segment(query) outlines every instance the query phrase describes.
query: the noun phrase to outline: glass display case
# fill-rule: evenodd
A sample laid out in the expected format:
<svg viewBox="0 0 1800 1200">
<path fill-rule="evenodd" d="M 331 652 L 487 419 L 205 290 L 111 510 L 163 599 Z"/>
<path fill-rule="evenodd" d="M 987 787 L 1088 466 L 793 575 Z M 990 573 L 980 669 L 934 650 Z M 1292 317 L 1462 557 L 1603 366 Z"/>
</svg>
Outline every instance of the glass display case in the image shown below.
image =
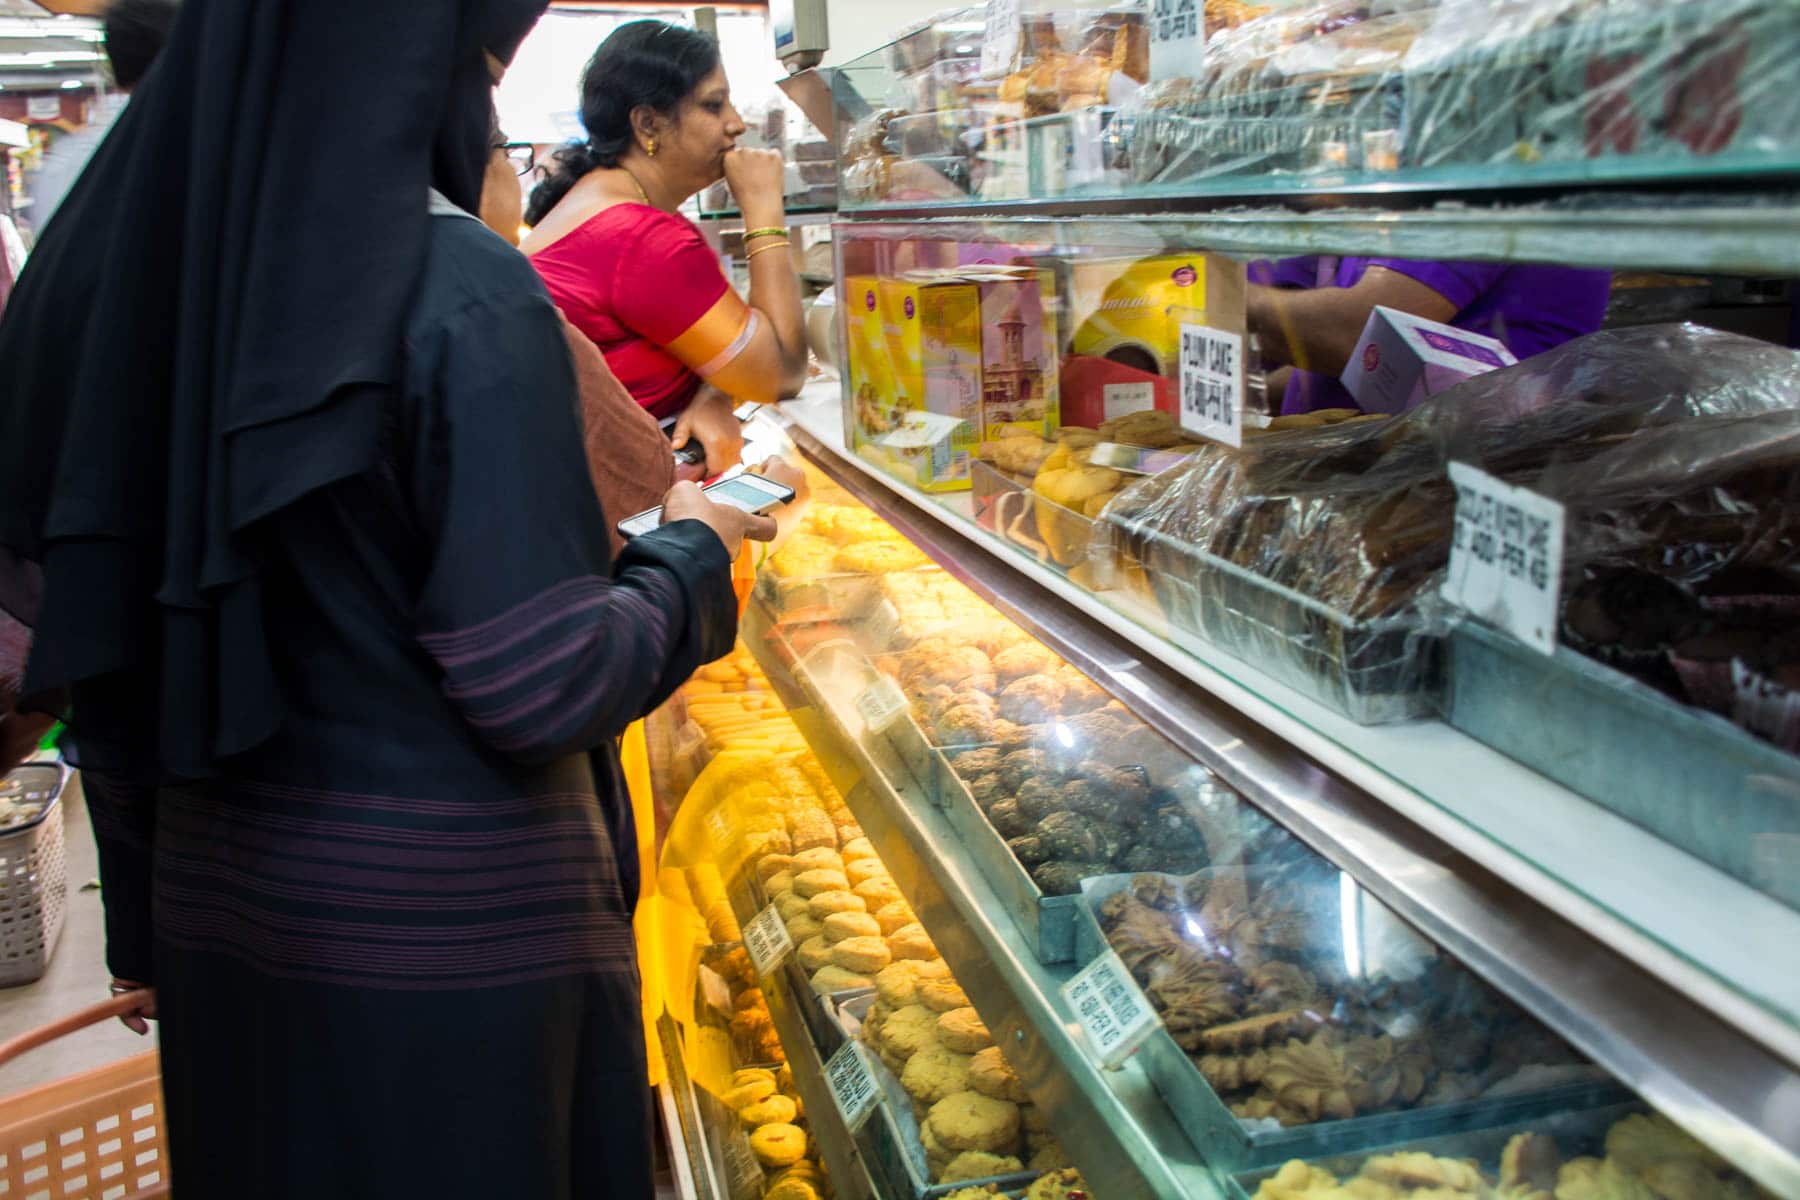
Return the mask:
<svg viewBox="0 0 1800 1200">
<path fill-rule="evenodd" d="M 1800 164 L 1795 105 L 1800 22 L 1785 0 L 1739 0 L 1710 6 L 1646 0 L 1446 0 L 1394 5 L 1343 0 L 1273 6 L 1172 0 L 1098 8 L 1053 0 L 1012 5 L 1013 23 L 989 27 L 985 7 L 949 12 L 907 32 L 844 70 L 866 116 L 839 124 L 844 208 L 909 208 L 1013 200 L 1189 199 L 1210 194 L 1283 194 L 1360 189 L 1537 187 L 1789 174 Z"/>
</svg>

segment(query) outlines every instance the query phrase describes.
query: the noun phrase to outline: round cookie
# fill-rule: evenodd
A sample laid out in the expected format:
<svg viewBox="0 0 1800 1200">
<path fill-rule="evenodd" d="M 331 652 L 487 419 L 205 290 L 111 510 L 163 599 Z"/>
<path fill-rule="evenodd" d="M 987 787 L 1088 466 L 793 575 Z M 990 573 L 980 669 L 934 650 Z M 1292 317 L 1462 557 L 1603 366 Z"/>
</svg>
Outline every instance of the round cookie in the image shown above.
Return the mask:
<svg viewBox="0 0 1800 1200">
<path fill-rule="evenodd" d="M 791 1124 L 799 1112 L 795 1102 L 787 1097 L 775 1094 L 759 1102 L 745 1106 L 737 1110 L 738 1117 L 745 1126 L 752 1128 L 773 1124 Z"/>
<path fill-rule="evenodd" d="M 765 1167 L 784 1167 L 794 1163 L 804 1156 L 807 1143 L 805 1131 L 791 1124 L 780 1123 L 762 1126 L 750 1134 L 751 1150 Z"/>
<path fill-rule="evenodd" d="M 772 897 L 777 897 L 793 891 L 795 884 L 795 876 L 791 871 L 782 870 L 765 879 L 763 885 L 766 894 Z"/>
<path fill-rule="evenodd" d="M 886 943 L 877 936 L 850 936 L 833 944 L 833 962 L 846 970 L 863 975 L 872 975 L 889 965 L 891 961 L 891 953 Z"/>
<path fill-rule="evenodd" d="M 895 932 L 910 925 L 917 923 L 917 918 L 909 906 L 902 899 L 883 906 L 874 913 L 884 936 L 891 936 Z"/>
<path fill-rule="evenodd" d="M 914 923 L 897 930 L 888 937 L 889 945 L 895 959 L 935 960 L 942 957 L 921 924 Z"/>
<path fill-rule="evenodd" d="M 822 968 L 811 977 L 813 989 L 821 995 L 863 989 L 872 987 L 872 981 L 869 977 L 843 969 L 834 962 Z"/>
<path fill-rule="evenodd" d="M 802 914 L 785 923 L 791 940 L 797 944 L 823 934 L 823 923 L 809 914 Z"/>
<path fill-rule="evenodd" d="M 877 859 L 861 859 L 845 864 L 844 873 L 852 885 L 875 879 L 887 879 L 892 878 L 886 867 Z"/>
<path fill-rule="evenodd" d="M 849 882 L 843 872 L 835 869 L 815 869 L 802 872 L 793 876 L 793 890 L 803 897 L 811 898 L 822 893 L 837 891 L 848 892 Z"/>
<path fill-rule="evenodd" d="M 847 842 L 841 850 L 841 855 L 846 864 L 864 859 L 878 859 L 878 855 L 867 837 L 860 837 Z"/>
<path fill-rule="evenodd" d="M 923 965 L 913 960 L 899 960 L 881 970 L 875 977 L 875 985 L 881 1000 L 892 1008 L 899 1008 L 918 1003 L 917 986 L 920 978 L 919 967 Z"/>
<path fill-rule="evenodd" d="M 1030 1170 L 1036 1172 L 1047 1172 L 1072 1167 L 1073 1163 L 1059 1142 L 1052 1139 L 1037 1147 L 1033 1152 L 1028 1165 Z"/>
<path fill-rule="evenodd" d="M 771 877 L 782 872 L 792 872 L 794 859 L 790 855 L 776 853 L 763 856 L 757 863 L 756 874 L 758 881 L 766 885 Z"/>
<path fill-rule="evenodd" d="M 810 901 L 792 892 L 792 890 L 779 895 L 775 902 L 779 914 L 785 923 L 801 915 L 808 914 Z"/>
<path fill-rule="evenodd" d="M 802 968 L 809 973 L 815 972 L 832 963 L 832 944 L 821 934 L 808 939 L 797 947 L 797 955 Z"/>
<path fill-rule="evenodd" d="M 945 1184 L 962 1182 L 1021 1172 L 1024 1168 L 1020 1158 L 1008 1155 L 999 1155 L 982 1151 L 964 1151 L 952 1158 L 938 1177 L 938 1182 Z"/>
<path fill-rule="evenodd" d="M 821 921 L 834 913 L 866 911 L 866 905 L 862 899 L 846 889 L 839 889 L 814 894 L 809 900 L 809 911 L 811 916 Z"/>
<path fill-rule="evenodd" d="M 1016 1146 L 1020 1130 L 1020 1114 L 1016 1105 L 987 1097 L 973 1091 L 964 1091 L 945 1098 L 932 1106 L 927 1121 L 938 1142 L 948 1149 L 956 1151 L 981 1150 L 992 1152 L 1008 1152 Z"/>
<path fill-rule="evenodd" d="M 902 1085 L 919 1104 L 929 1106 L 951 1095 L 970 1089 L 969 1070 L 970 1056 L 959 1054 L 940 1045 L 929 1045 L 910 1057 L 901 1075 Z"/>
<path fill-rule="evenodd" d="M 764 1200 L 821 1200 L 820 1194 L 812 1180 L 792 1176 L 775 1183 L 764 1194 Z"/>
<path fill-rule="evenodd" d="M 965 1007 L 943 1013 L 937 1020 L 937 1038 L 946 1046 L 959 1052 L 973 1055 L 993 1045 L 993 1040 L 986 1026 L 972 1007 Z"/>
<path fill-rule="evenodd" d="M 829 848 L 817 847 L 804 850 L 790 856 L 791 870 L 797 875 L 806 871 L 823 869 L 840 871 L 844 870 L 844 861 L 837 850 Z"/>
<path fill-rule="evenodd" d="M 921 1005 L 912 1004 L 896 1009 L 882 1026 L 882 1042 L 885 1049 L 904 1059 L 935 1043 L 937 1015 Z"/>
<path fill-rule="evenodd" d="M 750 1079 L 740 1084 L 735 1084 L 721 1098 L 727 1106 L 736 1111 L 745 1107 L 760 1103 L 776 1094 L 776 1087 L 773 1079 Z"/>
<path fill-rule="evenodd" d="M 1023 1105 L 1030 1099 L 1012 1068 L 1005 1060 L 998 1046 L 990 1046 L 978 1052 L 971 1060 L 970 1073 L 972 1089 L 990 1097 Z"/>
<path fill-rule="evenodd" d="M 733 1072 L 730 1082 L 732 1087 L 738 1087 L 757 1081 L 766 1081 L 779 1087 L 779 1082 L 776 1072 L 767 1068 L 745 1068 Z"/>
<path fill-rule="evenodd" d="M 879 923 L 865 912 L 844 911 L 831 914 L 823 919 L 824 936 L 828 942 L 836 943 L 852 937 L 880 938 Z"/>
<path fill-rule="evenodd" d="M 852 892 L 863 900 L 868 909 L 872 912 L 896 901 L 902 901 L 903 897 L 896 884 L 889 877 L 884 877 L 868 879 L 853 885 Z"/>
<path fill-rule="evenodd" d="M 952 979 L 921 981 L 918 991 L 920 1002 L 940 1013 L 947 1012 L 960 1008 L 968 1007 L 970 1003 L 962 988 Z"/>
</svg>

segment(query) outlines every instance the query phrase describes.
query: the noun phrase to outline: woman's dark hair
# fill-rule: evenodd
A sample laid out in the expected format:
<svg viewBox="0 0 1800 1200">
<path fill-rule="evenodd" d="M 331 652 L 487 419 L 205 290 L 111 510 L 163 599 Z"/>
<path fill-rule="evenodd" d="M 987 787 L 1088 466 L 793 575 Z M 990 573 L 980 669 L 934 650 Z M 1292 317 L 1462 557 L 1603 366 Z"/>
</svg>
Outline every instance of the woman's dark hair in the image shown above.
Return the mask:
<svg viewBox="0 0 1800 1200">
<path fill-rule="evenodd" d="M 563 198 L 576 181 L 595 168 L 616 167 L 634 140 L 631 111 L 645 105 L 664 115 L 673 115 L 679 103 L 721 64 L 718 42 L 708 33 L 655 20 L 639 20 L 618 27 L 603 41 L 585 68 L 582 81 L 580 117 L 588 136 L 586 142 L 570 142 L 554 153 L 549 175 L 531 193 L 525 216 L 526 224 L 536 224 Z"/>
<path fill-rule="evenodd" d="M 120 89 L 130 92 L 141 82 L 166 42 L 178 14 L 179 0 L 112 0 L 105 10 L 103 24 L 106 53 L 113 69 L 115 81 Z"/>
</svg>

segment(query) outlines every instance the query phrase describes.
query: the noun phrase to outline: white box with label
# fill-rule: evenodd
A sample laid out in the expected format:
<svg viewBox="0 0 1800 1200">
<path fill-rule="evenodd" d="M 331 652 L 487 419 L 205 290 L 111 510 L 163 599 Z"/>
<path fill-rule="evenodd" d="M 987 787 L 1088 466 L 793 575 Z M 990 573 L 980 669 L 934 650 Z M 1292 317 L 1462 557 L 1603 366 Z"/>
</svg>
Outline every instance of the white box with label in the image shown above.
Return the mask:
<svg viewBox="0 0 1800 1200">
<path fill-rule="evenodd" d="M 1373 311 L 1340 378 L 1364 412 L 1399 413 L 1472 376 L 1516 364 L 1517 358 L 1498 340 L 1378 305 Z"/>
</svg>

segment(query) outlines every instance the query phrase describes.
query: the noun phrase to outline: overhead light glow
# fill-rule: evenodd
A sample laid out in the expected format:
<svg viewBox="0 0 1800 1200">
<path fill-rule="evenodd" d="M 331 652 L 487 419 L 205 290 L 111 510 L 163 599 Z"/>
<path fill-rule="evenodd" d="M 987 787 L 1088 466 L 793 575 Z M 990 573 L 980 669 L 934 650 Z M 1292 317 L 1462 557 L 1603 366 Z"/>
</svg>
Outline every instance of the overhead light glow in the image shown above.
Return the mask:
<svg viewBox="0 0 1800 1200">
<path fill-rule="evenodd" d="M 83 88 L 85 85 L 84 81 L 77 79 L 65 79 L 60 86 L 63 90 L 71 90 Z"/>
</svg>

